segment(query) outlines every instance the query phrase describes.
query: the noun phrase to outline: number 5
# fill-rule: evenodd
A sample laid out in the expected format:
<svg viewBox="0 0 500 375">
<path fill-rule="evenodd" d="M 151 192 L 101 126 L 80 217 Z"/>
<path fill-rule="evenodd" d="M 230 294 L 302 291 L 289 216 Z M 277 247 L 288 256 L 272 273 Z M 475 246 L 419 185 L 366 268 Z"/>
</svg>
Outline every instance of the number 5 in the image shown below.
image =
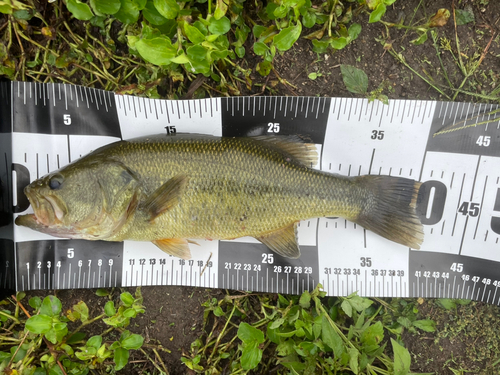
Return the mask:
<svg viewBox="0 0 500 375">
<path fill-rule="evenodd" d="M 74 258 L 74 248 L 68 248 L 67 257 L 71 259 L 72 258 Z"/>
<path fill-rule="evenodd" d="M 64 114 L 63 117 L 63 123 L 66 125 L 71 125 L 71 115 L 69 114 Z"/>
</svg>

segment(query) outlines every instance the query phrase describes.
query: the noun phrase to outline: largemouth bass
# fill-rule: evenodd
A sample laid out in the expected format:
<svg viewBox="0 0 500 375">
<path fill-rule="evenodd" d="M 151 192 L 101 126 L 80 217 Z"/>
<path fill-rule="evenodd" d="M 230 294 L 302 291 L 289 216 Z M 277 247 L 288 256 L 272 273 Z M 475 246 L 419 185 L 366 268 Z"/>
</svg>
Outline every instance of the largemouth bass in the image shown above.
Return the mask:
<svg viewBox="0 0 500 375">
<path fill-rule="evenodd" d="M 341 217 L 354 222 L 390 240 L 418 250 L 423 238 L 422 224 L 414 212 L 420 183 L 405 178 L 369 175 L 356 177 L 347 177 L 314 170 L 309 167 L 318 160 L 315 147 L 292 136 L 266 136 L 246 138 L 233 138 L 198 135 L 160 135 L 113 143 L 98 149 L 76 161 L 31 183 L 24 189 L 35 213 L 17 217 L 16 223 L 57 237 L 112 241 L 135 240 L 152 242 L 165 252 L 184 259 L 190 259 L 189 243 L 194 239 L 232 239 L 245 236 L 256 238 L 278 254 L 291 258 L 298 258 L 300 254 L 297 238 L 297 226 L 300 220 L 322 217 Z"/>
</svg>

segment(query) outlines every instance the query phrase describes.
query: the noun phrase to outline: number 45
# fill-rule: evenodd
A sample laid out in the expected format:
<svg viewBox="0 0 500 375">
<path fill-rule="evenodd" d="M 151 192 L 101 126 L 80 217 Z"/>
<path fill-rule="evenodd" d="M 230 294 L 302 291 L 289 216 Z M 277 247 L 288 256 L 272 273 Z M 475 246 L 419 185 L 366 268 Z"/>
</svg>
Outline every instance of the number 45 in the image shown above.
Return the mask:
<svg viewBox="0 0 500 375">
<path fill-rule="evenodd" d="M 489 136 L 479 136 L 476 142 L 476 144 L 480 146 L 481 147 L 487 147 L 489 146 L 491 141 L 491 137 Z"/>
</svg>

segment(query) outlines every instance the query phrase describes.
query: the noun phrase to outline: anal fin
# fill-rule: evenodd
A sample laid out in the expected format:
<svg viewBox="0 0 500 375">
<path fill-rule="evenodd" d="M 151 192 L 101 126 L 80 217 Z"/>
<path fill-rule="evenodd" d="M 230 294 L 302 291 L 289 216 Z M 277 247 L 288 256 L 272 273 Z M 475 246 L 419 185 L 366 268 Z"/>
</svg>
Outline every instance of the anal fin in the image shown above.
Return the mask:
<svg viewBox="0 0 500 375">
<path fill-rule="evenodd" d="M 197 244 L 196 242 L 184 239 L 174 238 L 169 238 L 171 239 L 166 239 L 151 241 L 158 247 L 163 251 L 169 254 L 177 257 L 183 259 L 187 260 L 191 259 L 191 253 L 189 247 L 189 243 Z"/>
<path fill-rule="evenodd" d="M 298 244 L 297 235 L 297 221 L 287 226 L 274 231 L 264 235 L 255 238 L 264 244 L 279 255 L 289 258 L 296 259 L 300 257 L 300 249 Z"/>
</svg>

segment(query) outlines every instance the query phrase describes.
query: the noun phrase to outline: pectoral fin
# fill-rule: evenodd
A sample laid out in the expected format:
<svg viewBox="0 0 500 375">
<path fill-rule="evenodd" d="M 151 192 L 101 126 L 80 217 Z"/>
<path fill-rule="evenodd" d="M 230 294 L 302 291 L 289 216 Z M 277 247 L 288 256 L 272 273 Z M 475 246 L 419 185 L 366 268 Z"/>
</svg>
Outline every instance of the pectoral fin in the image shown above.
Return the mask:
<svg viewBox="0 0 500 375">
<path fill-rule="evenodd" d="M 262 236 L 255 238 L 268 246 L 272 250 L 278 254 L 289 258 L 296 259 L 300 257 L 300 251 L 297 239 L 297 221 L 289 226 L 281 228 L 277 230 Z"/>
<path fill-rule="evenodd" d="M 184 191 L 188 181 L 188 177 L 184 175 L 179 175 L 170 179 L 154 191 L 147 199 L 144 204 L 144 208 L 150 215 L 150 220 L 152 221 L 157 217 L 168 210 L 176 204 L 177 204 Z"/>
<path fill-rule="evenodd" d="M 186 260 L 191 259 L 191 255 L 188 243 L 198 244 L 196 242 L 183 239 L 174 238 L 170 239 L 166 239 L 153 241 L 151 242 L 158 247 L 163 251 L 169 254 Z"/>
</svg>

